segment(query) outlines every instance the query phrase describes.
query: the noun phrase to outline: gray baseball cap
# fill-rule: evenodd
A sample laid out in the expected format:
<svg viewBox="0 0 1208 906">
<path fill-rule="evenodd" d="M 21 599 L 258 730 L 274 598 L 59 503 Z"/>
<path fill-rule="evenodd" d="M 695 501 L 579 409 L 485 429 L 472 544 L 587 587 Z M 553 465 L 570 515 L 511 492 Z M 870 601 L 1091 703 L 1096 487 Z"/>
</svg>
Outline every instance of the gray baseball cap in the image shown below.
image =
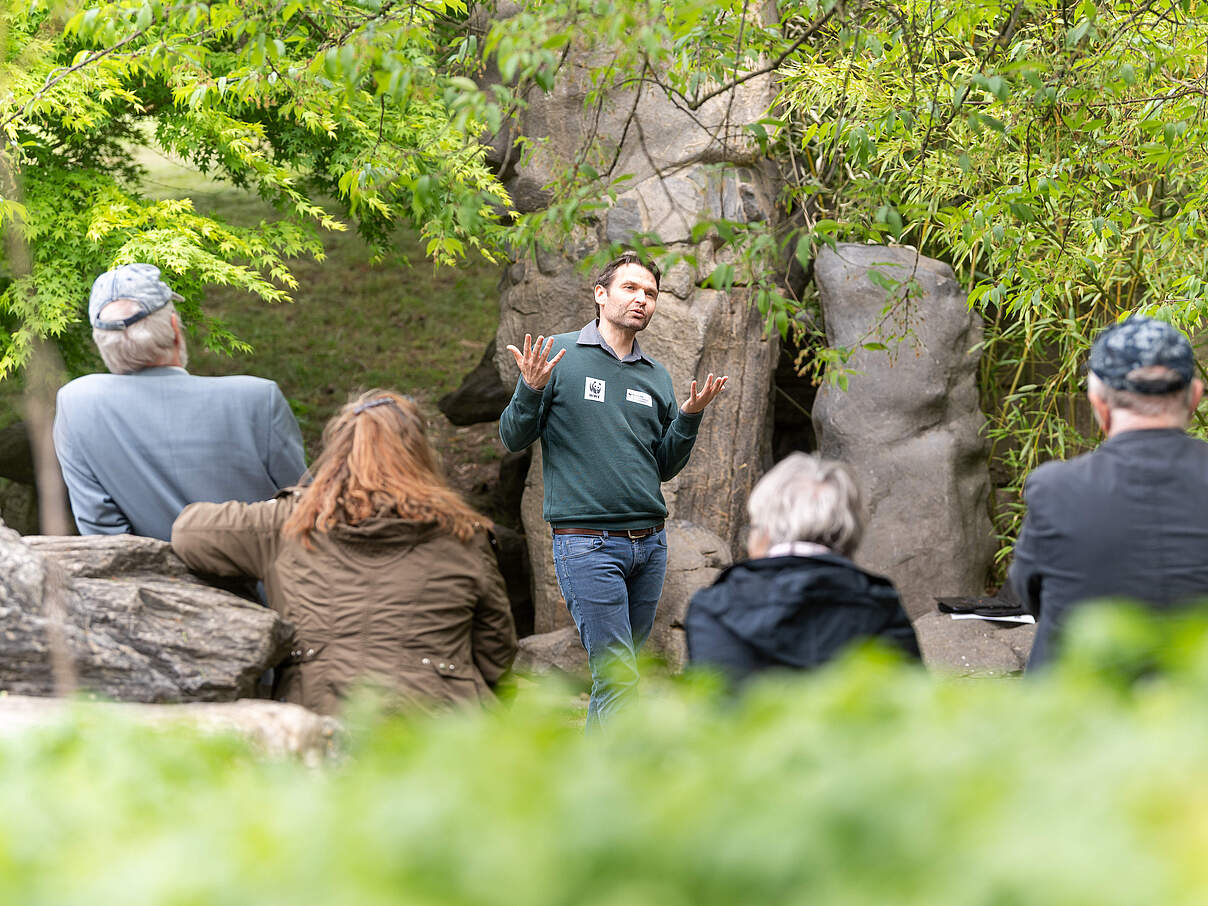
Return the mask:
<svg viewBox="0 0 1208 906">
<path fill-rule="evenodd" d="M 162 308 L 170 301 L 183 301 L 183 297 L 173 291 L 160 278 L 160 269 L 147 263 L 133 263 L 120 266 L 103 274 L 94 281 L 91 292 L 89 306 L 89 319 L 94 328 L 109 330 L 121 330 Z M 104 307 L 118 299 L 128 299 L 138 304 L 140 310 L 122 320 L 101 320 L 100 314 Z"/>
<path fill-rule="evenodd" d="M 1168 323 L 1144 316 L 1135 315 L 1100 332 L 1092 347 L 1088 364 L 1089 369 L 1107 385 L 1115 389 L 1145 394 L 1171 393 L 1188 385 L 1194 377 L 1196 365 L 1191 344 L 1185 335 Z M 1161 365 L 1170 372 L 1166 377 L 1144 379 L 1132 376 L 1137 370 Z"/>
</svg>

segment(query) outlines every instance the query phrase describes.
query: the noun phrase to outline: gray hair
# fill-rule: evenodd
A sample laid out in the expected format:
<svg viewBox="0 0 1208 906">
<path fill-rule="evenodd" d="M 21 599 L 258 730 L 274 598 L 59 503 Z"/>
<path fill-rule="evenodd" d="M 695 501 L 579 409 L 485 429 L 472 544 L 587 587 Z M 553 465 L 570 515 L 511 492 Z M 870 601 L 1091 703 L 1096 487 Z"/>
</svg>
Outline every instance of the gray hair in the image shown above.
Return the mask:
<svg viewBox="0 0 1208 906">
<path fill-rule="evenodd" d="M 748 508 L 752 530 L 760 532 L 771 546 L 798 541 L 811 542 L 824 545 L 845 557 L 854 551 L 862 537 L 864 526 L 860 491 L 848 468 L 841 463 L 796 451 L 776 465 L 756 484 L 749 499 Z"/>
<path fill-rule="evenodd" d="M 169 301 L 161 308 L 121 330 L 93 329 L 93 339 L 108 370 L 115 374 L 128 374 L 161 364 L 173 357 L 175 345 L 175 332 L 172 325 L 172 317 L 177 313 L 173 303 Z M 141 310 L 137 303 L 127 299 L 117 299 L 103 308 L 107 320 L 120 320 Z M 187 364 L 187 350 L 182 340 L 180 351 L 181 366 Z"/>
<path fill-rule="evenodd" d="M 1107 384 L 1093 372 L 1088 372 L 1088 393 L 1102 399 L 1112 410 L 1126 410 L 1146 417 L 1175 416 L 1190 417 L 1192 390 L 1191 384 L 1165 394 L 1147 394 L 1113 388 Z M 1172 369 L 1160 365 L 1136 369 L 1128 374 L 1129 379 L 1142 380 L 1154 380 L 1167 378 L 1175 374 Z"/>
</svg>

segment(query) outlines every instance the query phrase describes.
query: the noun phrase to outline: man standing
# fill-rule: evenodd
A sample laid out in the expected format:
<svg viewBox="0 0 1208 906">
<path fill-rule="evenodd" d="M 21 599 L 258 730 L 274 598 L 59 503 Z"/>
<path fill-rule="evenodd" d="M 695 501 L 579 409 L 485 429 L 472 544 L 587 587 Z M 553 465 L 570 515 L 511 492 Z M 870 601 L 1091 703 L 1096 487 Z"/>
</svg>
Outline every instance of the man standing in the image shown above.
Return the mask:
<svg viewBox="0 0 1208 906">
<path fill-rule="evenodd" d="M 260 501 L 297 482 L 306 468 L 299 427 L 276 383 L 252 376 L 200 377 L 186 372 L 187 350 L 173 301 L 182 299 L 161 280 L 158 267 L 135 262 L 100 275 L 93 285 L 88 309 L 94 340 L 110 373 L 86 375 L 68 383 L 58 392 L 53 439 L 80 534 L 136 534 L 169 541 L 173 519 L 191 502 Z"/>
<path fill-rule="evenodd" d="M 637 653 L 652 629 L 665 574 L 667 555 L 664 526 L 667 510 L 659 485 L 675 476 L 687 463 L 705 407 L 722 391 L 729 377 L 709 374 L 700 390 L 693 380 L 687 401 L 678 407 L 667 369 L 642 352 L 635 336 L 648 325 L 657 305 L 659 269 L 629 251 L 604 268 L 593 288 L 598 317 L 579 331 L 546 338 L 526 335 L 523 350 L 508 345 L 521 372 L 513 397 L 500 418 L 500 436 L 508 450 L 520 451 L 540 437 L 543 457 L 544 517 L 552 526 L 554 560 L 559 586 L 589 657 L 593 680 L 587 726 L 597 726 L 637 691 Z"/>
<path fill-rule="evenodd" d="M 1081 602 L 1115 596 L 1137 599 L 1159 609 L 1208 594 L 1208 445 L 1184 431 L 1203 394 L 1203 384 L 1194 377 L 1195 361 L 1188 338 L 1164 322 L 1137 316 L 1103 330 L 1094 342 L 1089 359 L 1088 396 L 1096 419 L 1107 438 L 1096 450 L 1069 461 L 1045 463 L 1029 476 L 1024 488 L 1028 509 L 1009 576 L 1018 596 L 1039 621 L 1028 669 L 1049 662 L 1059 649 L 1063 625 Z"/>
</svg>

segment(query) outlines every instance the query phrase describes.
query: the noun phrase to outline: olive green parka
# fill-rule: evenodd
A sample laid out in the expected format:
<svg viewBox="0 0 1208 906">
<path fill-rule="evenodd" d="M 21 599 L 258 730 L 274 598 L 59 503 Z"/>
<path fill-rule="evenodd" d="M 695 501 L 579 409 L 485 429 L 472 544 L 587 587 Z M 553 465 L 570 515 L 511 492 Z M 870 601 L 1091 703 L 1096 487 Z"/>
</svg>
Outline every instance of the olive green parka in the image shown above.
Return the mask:
<svg viewBox="0 0 1208 906">
<path fill-rule="evenodd" d="M 517 649 L 514 621 L 488 533 L 479 531 L 467 544 L 427 523 L 408 522 L 393 515 L 377 515 L 357 525 L 338 525 L 329 532 L 312 532 L 310 550 L 298 539 L 282 537 L 281 528 L 298 500 L 298 489 L 289 489 L 270 502 L 194 503 L 183 510 L 172 527 L 172 548 L 193 571 L 222 576 L 250 576 L 264 581 L 268 604 L 295 628 L 289 656 L 280 669 L 275 696 L 325 714 L 336 714 L 352 686 L 363 681 L 390 689 L 404 705 L 426 709 L 493 698 L 492 687 L 510 666 Z"/>
</svg>

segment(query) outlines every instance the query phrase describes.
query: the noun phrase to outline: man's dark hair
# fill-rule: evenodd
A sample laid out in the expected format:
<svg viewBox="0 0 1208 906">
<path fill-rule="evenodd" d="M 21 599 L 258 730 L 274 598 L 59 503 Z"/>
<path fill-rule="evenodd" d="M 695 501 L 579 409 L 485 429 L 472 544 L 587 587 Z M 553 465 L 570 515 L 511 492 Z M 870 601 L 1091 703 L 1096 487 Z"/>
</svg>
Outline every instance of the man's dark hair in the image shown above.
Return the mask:
<svg viewBox="0 0 1208 906">
<path fill-rule="evenodd" d="M 653 275 L 657 291 L 661 277 L 661 271 L 653 262 L 644 258 L 637 251 L 626 251 L 606 266 L 595 281 L 594 285 L 609 289 L 617 270 L 626 265 L 634 264 L 644 268 Z"/>
</svg>

